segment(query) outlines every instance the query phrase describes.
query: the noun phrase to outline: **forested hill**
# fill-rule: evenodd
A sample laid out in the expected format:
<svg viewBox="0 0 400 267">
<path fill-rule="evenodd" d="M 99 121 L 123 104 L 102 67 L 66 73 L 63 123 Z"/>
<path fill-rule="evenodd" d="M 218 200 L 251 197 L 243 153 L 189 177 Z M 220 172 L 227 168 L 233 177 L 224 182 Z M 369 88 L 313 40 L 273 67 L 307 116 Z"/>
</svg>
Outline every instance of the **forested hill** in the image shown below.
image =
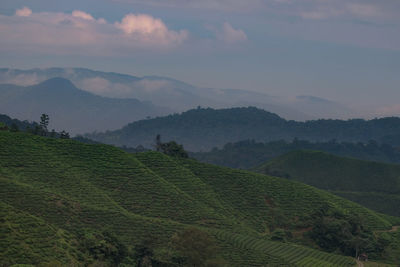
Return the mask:
<svg viewBox="0 0 400 267">
<path fill-rule="evenodd" d="M 15 127 L 20 130 L 25 130 L 30 128 L 31 129 L 35 128 L 38 124 L 35 122 L 30 122 L 26 120 L 22 121 L 17 119 L 10 118 L 10 117 L 4 114 L 0 114 L 0 122 L 5 124 L 7 127 L 12 128 L 10 127 Z"/>
<path fill-rule="evenodd" d="M 142 145 L 149 147 L 154 143 L 155 135 L 160 134 L 165 141 L 174 140 L 184 145 L 185 148 L 191 151 L 207 151 L 214 147 L 223 145 L 229 142 L 251 139 L 258 141 L 289 140 L 296 138 L 313 141 L 328 141 L 334 139 L 339 141 L 364 142 L 372 140 L 393 145 L 400 146 L 400 118 L 393 117 L 369 120 L 358 119 L 346 120 L 317 120 L 304 122 L 288 121 L 270 112 L 252 107 L 242 108 L 221 109 L 201 108 L 195 109 L 179 114 L 139 121 L 131 123 L 119 130 L 102 133 L 87 134 L 86 137 L 102 142 L 121 146 L 124 145 L 132 147 Z"/>
<path fill-rule="evenodd" d="M 332 155 L 327 153 L 316 151 L 293 151 L 272 160 L 262 165 L 258 166 L 255 170 L 266 174 L 284 177 L 288 179 L 299 181 L 329 191 L 380 212 L 395 216 L 400 216 L 400 164 L 388 164 L 370 161 L 360 160 Z"/>
<path fill-rule="evenodd" d="M 308 185 L 280 178 L 201 163 L 194 160 L 170 157 L 157 152 L 131 154 L 114 147 L 100 144 L 90 145 L 67 139 L 46 138 L 25 133 L 15 133 L 2 130 L 0 134 L 0 265 L 27 264 L 42 266 L 139 266 L 144 262 L 157 266 L 277 266 L 355 266 L 354 254 L 358 252 L 367 252 L 370 259 L 390 263 L 398 263 L 400 252 L 399 231 L 392 231 L 393 227 L 400 224 L 400 219 L 376 213 L 359 205 Z"/>
<path fill-rule="evenodd" d="M 257 142 L 253 140 L 245 140 L 226 144 L 221 148 L 215 148 L 210 151 L 204 152 L 191 152 L 190 156 L 204 162 L 234 168 L 247 169 L 251 169 L 266 162 L 267 161 L 292 151 L 301 150 L 307 150 L 322 151 L 337 155 L 372 161 L 392 163 L 400 163 L 400 148 L 384 144 L 380 144 L 374 141 L 370 141 L 366 143 L 356 142 L 358 143 L 329 141 L 327 142 L 313 142 L 296 139 L 292 141 L 281 140 L 266 142 Z"/>
</svg>

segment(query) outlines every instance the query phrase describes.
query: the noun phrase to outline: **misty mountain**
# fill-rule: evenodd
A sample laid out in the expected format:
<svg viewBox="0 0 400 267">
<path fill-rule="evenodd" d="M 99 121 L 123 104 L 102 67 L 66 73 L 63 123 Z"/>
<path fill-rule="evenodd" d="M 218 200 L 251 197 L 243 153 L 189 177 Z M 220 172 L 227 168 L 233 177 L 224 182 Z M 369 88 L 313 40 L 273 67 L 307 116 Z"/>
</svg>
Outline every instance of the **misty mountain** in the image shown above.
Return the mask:
<svg viewBox="0 0 400 267">
<path fill-rule="evenodd" d="M 348 118 L 355 113 L 343 105 L 332 101 L 326 100 L 330 105 L 322 104 L 316 98 L 311 96 L 307 99 L 299 97 L 293 99 L 281 96 L 273 96 L 266 93 L 262 93 L 245 90 L 232 89 L 200 88 L 178 80 L 157 76 L 151 76 L 137 77 L 118 73 L 97 71 L 81 68 L 56 68 L 23 70 L 9 69 L 0 69 L 0 83 L 7 83 L 26 86 L 35 84 L 54 77 L 61 77 L 72 81 L 78 88 L 104 97 L 119 98 L 134 98 L 143 101 L 149 101 L 158 106 L 168 107 L 172 110 L 181 112 L 199 106 L 217 108 L 226 108 L 242 106 L 253 106 L 274 112 L 287 119 L 302 120 L 322 118 Z"/>
<path fill-rule="evenodd" d="M 134 147 L 140 145 L 151 147 L 157 134 L 160 134 L 165 141 L 173 140 L 184 145 L 185 148 L 191 151 L 206 151 L 216 147 L 220 147 L 229 142 L 235 142 L 248 139 L 265 142 L 277 140 L 291 141 L 295 138 L 310 141 L 317 141 L 321 142 L 333 140 L 351 142 L 366 142 L 373 140 L 393 145 L 399 144 L 400 130 L 400 118 L 394 117 L 370 120 L 357 119 L 347 120 L 317 120 L 302 122 L 286 120 L 273 113 L 253 107 L 246 108 L 216 109 L 209 108 L 205 109 L 201 108 L 190 110 L 183 113 L 134 122 L 127 125 L 119 130 L 102 133 L 87 134 L 86 137 L 100 142 L 122 146 Z"/>
<path fill-rule="evenodd" d="M 100 131 L 111 129 L 116 129 L 131 121 L 145 118 L 149 116 L 156 116 L 172 112 L 165 108 L 157 107 L 148 102 L 142 102 L 136 99 L 119 99 L 103 97 L 81 90 L 74 86 L 70 81 L 63 78 L 53 78 L 36 85 L 30 86 L 21 86 L 6 84 L 0 85 L 0 112 L 19 119 L 33 120 L 38 121 L 42 113 L 47 113 L 50 117 L 50 123 L 49 128 L 54 128 L 58 130 L 66 130 L 74 134 L 97 130 Z"/>
</svg>

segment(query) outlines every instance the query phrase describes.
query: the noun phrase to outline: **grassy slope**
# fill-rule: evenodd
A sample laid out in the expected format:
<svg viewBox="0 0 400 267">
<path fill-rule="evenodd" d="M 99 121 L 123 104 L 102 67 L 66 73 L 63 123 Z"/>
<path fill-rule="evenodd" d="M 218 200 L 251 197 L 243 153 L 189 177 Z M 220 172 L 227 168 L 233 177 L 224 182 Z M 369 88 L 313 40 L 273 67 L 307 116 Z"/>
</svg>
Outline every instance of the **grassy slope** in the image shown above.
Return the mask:
<svg viewBox="0 0 400 267">
<path fill-rule="evenodd" d="M 338 195 L 359 203 L 372 209 L 380 212 L 395 216 L 400 216 L 400 174 L 400 165 L 380 163 L 336 156 L 322 152 L 314 151 L 294 151 L 286 154 L 256 168 L 257 170 L 264 173 L 274 174 L 315 186 L 322 189 L 329 190 Z"/>
<path fill-rule="evenodd" d="M 70 140 L 48 139 L 21 133 L 0 132 L 0 193 L 1 235 L 6 237 L 0 241 L 0 264 L 30 263 L 35 264 L 47 262 L 51 265 L 61 264 L 90 263 L 95 259 L 81 248 L 81 231 L 97 233 L 107 230 L 119 237 L 122 242 L 130 248 L 144 240 L 149 236 L 157 237 L 156 244 L 165 248 L 172 234 L 192 224 L 215 235 L 225 259 L 233 266 L 279 264 L 288 265 L 312 263 L 316 266 L 322 263 L 344 266 L 355 264 L 351 258 L 326 253 L 298 245 L 270 241 L 269 231 L 272 225 L 278 223 L 289 231 L 294 231 L 308 227 L 313 224 L 312 214 L 324 205 L 333 210 L 360 214 L 372 229 L 389 229 L 392 225 L 389 219 L 350 202 L 307 185 L 262 175 L 204 164 L 191 160 L 176 160 L 155 152 L 133 155 L 107 145 L 89 145 Z M 275 218 L 279 212 L 281 221 Z"/>
</svg>

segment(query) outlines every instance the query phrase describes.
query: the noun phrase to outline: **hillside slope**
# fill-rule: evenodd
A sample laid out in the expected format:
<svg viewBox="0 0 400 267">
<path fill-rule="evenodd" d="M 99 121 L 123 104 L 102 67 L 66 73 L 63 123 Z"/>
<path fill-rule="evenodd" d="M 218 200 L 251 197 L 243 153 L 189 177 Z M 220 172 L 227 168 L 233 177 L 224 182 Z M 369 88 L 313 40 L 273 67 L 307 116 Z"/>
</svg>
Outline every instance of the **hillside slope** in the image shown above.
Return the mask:
<svg viewBox="0 0 400 267">
<path fill-rule="evenodd" d="M 390 163 L 400 163 L 400 149 L 386 144 L 382 144 L 372 141 L 366 143 L 334 142 L 336 141 L 320 142 L 313 142 L 296 139 L 290 142 L 283 140 L 273 141 L 264 143 L 251 140 L 245 140 L 226 144 L 220 149 L 216 148 L 206 152 L 191 152 L 190 156 L 204 162 L 227 167 L 245 169 L 251 169 L 261 165 L 267 161 L 292 151 L 301 150 L 315 150 L 330 153 L 335 155 L 356 158 L 364 160 L 385 162 Z"/>
<path fill-rule="evenodd" d="M 86 132 L 90 131 L 116 129 L 134 120 L 143 119 L 150 116 L 164 115 L 170 113 L 170 109 L 157 107 L 148 102 L 142 102 L 136 99 L 122 99 L 102 97 L 79 89 L 68 80 L 61 78 L 53 78 L 36 85 L 24 87 L 6 84 L 0 84 L 0 113 L 4 113 L 17 118 L 37 121 L 43 113 L 50 115 L 50 127 L 60 131 L 65 130 L 73 134 Z"/>
<path fill-rule="evenodd" d="M 151 238 L 154 261 L 173 264 L 169 251 L 172 235 L 192 225 L 214 236 L 223 258 L 231 266 L 295 265 L 304 266 L 317 266 L 321 264 L 336 266 L 355 266 L 353 258 L 327 253 L 320 250 L 352 255 L 354 247 L 344 242 L 338 232 L 330 233 L 337 238 L 332 242 L 322 239 L 320 230 L 328 221 L 342 224 L 350 230 L 348 237 L 363 238 L 371 245 L 363 248 L 372 258 L 394 263 L 400 249 L 396 244 L 396 233 L 386 233 L 399 219 L 378 214 L 351 202 L 304 184 L 258 174 L 209 165 L 190 160 L 172 158 L 156 152 L 149 152 L 133 155 L 111 146 L 84 144 L 71 140 L 45 138 L 23 133 L 13 133 L 2 131 L 0 135 L 0 187 L 2 236 L 0 260 L 3 265 L 19 263 L 65 265 L 101 262 L 111 265 L 119 263 L 132 264 L 138 256 L 136 248 Z M 379 245 L 381 233 L 386 235 L 386 244 Z"/>
<path fill-rule="evenodd" d="M 325 190 L 329 190 L 336 194 L 366 206 L 377 211 L 396 216 L 400 216 L 400 174 L 400 165 L 366 161 L 336 156 L 322 152 L 314 151 L 293 151 L 270 161 L 256 168 L 260 172 L 283 177 L 305 183 Z"/>
<path fill-rule="evenodd" d="M 118 130 L 101 133 L 86 134 L 88 138 L 101 142 L 121 146 L 135 147 L 139 145 L 150 147 L 154 142 L 155 135 L 160 134 L 166 141 L 174 140 L 182 144 L 190 151 L 205 151 L 210 150 L 214 147 L 220 147 L 230 142 L 252 139 L 259 141 L 285 140 L 291 141 L 295 138 L 311 141 L 329 141 L 333 140 L 365 143 L 372 140 L 400 147 L 400 118 L 391 117 L 366 121 L 361 119 L 345 120 L 317 120 L 304 122 L 288 121 L 273 113 L 253 107 L 246 108 L 217 109 L 205 108 L 199 108 L 176 114 L 131 123 Z"/>
</svg>

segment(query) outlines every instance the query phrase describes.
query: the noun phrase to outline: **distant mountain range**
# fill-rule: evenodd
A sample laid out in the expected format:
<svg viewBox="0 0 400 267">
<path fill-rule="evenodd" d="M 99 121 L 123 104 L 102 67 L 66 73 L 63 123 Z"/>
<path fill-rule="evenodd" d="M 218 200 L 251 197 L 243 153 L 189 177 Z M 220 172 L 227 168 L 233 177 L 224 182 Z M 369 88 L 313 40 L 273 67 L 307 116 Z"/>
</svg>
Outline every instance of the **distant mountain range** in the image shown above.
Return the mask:
<svg viewBox="0 0 400 267">
<path fill-rule="evenodd" d="M 101 131 L 118 128 L 129 122 L 136 120 L 143 119 L 149 116 L 156 116 L 169 113 L 172 111 L 166 108 L 157 107 L 148 102 L 143 102 L 136 99 L 120 99 L 103 97 L 81 90 L 74 86 L 70 81 L 63 78 L 53 78 L 36 85 L 30 86 L 20 86 L 9 84 L 4 84 L 0 85 L 0 112 L 22 120 L 28 120 L 39 121 L 41 114 L 44 113 L 48 114 L 50 118 L 50 123 L 49 128 L 54 128 L 59 131 L 64 129 L 73 134 L 97 130 Z"/>
<path fill-rule="evenodd" d="M 267 110 L 278 114 L 286 119 L 301 120 L 324 118 L 345 118 L 354 117 L 356 113 L 344 105 L 328 100 L 312 96 L 300 96 L 292 98 L 271 95 L 247 90 L 229 89 L 201 88 L 170 78 L 155 76 L 149 76 L 139 77 L 117 73 L 96 71 L 82 68 L 55 68 L 22 70 L 2 68 L 0 72 L 0 83 L 7 83 L 25 86 L 30 86 L 55 77 L 61 77 L 69 80 L 82 90 L 105 97 L 118 98 L 133 98 L 142 101 L 148 101 L 157 106 L 165 107 L 176 112 L 181 112 L 198 106 L 218 108 L 253 106 Z"/>
<path fill-rule="evenodd" d="M 132 147 L 140 145 L 151 147 L 157 134 L 160 134 L 165 141 L 174 140 L 184 145 L 185 148 L 191 151 L 206 151 L 216 147 L 220 147 L 229 142 L 252 139 L 263 142 L 277 140 L 284 140 L 291 141 L 295 138 L 304 140 L 324 142 L 332 140 L 352 142 L 367 142 L 371 140 L 396 146 L 400 146 L 400 118 L 387 118 L 368 120 L 359 119 L 347 120 L 317 120 L 304 122 L 288 121 L 273 113 L 253 107 L 246 108 L 216 109 L 209 108 L 205 109 L 201 108 L 190 110 L 183 113 L 134 122 L 127 125 L 119 130 L 100 133 L 87 134 L 86 137 L 101 142 L 120 146 L 124 145 Z"/>
</svg>

